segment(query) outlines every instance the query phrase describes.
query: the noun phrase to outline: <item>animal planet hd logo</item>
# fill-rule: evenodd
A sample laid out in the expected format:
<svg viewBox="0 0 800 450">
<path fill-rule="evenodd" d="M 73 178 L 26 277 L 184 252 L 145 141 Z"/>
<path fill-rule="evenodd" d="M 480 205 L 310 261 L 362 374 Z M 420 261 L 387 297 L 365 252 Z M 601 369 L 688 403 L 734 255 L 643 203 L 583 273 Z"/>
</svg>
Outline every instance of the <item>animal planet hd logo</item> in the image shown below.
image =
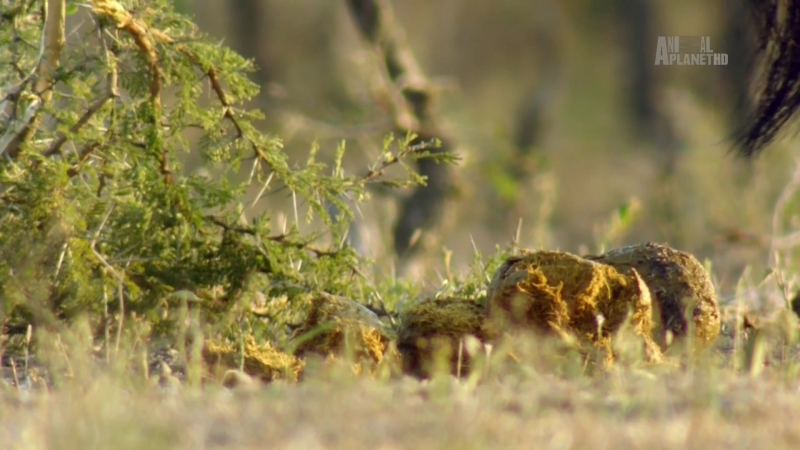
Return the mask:
<svg viewBox="0 0 800 450">
<path fill-rule="evenodd" d="M 655 60 L 655 65 L 728 65 L 728 53 L 717 53 L 712 50 L 710 36 L 658 36 Z"/>
</svg>

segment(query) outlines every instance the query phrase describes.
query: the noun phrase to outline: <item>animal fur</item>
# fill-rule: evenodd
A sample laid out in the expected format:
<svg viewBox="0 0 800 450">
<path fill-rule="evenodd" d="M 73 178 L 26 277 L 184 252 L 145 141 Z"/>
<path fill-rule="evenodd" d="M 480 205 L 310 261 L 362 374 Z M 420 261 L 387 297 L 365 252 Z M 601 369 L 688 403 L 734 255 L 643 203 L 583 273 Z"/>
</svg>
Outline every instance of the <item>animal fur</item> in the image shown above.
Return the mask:
<svg viewBox="0 0 800 450">
<path fill-rule="evenodd" d="M 797 115 L 800 110 L 800 0 L 748 0 L 758 39 L 757 55 L 763 64 L 761 72 L 756 80 L 756 95 L 755 104 L 744 127 L 735 136 L 736 151 L 743 156 L 750 157 L 758 154 L 775 141 Z"/>
</svg>

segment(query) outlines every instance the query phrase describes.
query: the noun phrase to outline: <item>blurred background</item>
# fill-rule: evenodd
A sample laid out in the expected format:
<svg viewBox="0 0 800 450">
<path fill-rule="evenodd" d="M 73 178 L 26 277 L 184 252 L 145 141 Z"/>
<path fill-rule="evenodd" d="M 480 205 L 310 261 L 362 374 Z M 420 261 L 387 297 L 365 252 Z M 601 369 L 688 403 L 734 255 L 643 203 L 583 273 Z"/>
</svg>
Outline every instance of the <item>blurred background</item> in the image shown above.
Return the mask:
<svg viewBox="0 0 800 450">
<path fill-rule="evenodd" d="M 553 0 L 408 0 L 387 2 L 427 81 L 438 131 L 462 160 L 446 176 L 447 207 L 436 221 L 417 220 L 420 226 L 398 243 L 398 214 L 424 214 L 424 208 L 402 210 L 399 206 L 412 192 L 372 192 L 373 200 L 360 208 L 349 238 L 365 256 L 375 259 L 375 271 L 411 277 L 434 290 L 448 272 L 464 271 L 472 262 L 476 247 L 484 256 L 515 241 L 520 247 L 557 249 L 584 254 L 642 241 L 660 241 L 713 262 L 713 274 L 724 298 L 732 294 L 748 265 L 755 283 L 762 279 L 774 251 L 791 252 L 793 239 L 782 239 L 800 226 L 800 209 L 793 190 L 798 144 L 785 139 L 752 164 L 730 155 L 729 135 L 744 118 L 751 98 L 750 73 L 757 68 L 752 57 L 754 41 L 742 0 L 572 0 L 568 2 Z M 388 84 L 380 58 L 359 32 L 348 0 L 180 0 L 178 7 L 193 16 L 204 32 L 254 61 L 259 69 L 252 79 L 263 87 L 256 106 L 264 111 L 263 131 L 280 136 L 293 163 L 303 164 L 314 141 L 320 145 L 319 159 L 331 161 L 340 142 L 346 140 L 345 166 L 349 174 L 363 174 L 379 156 L 384 137 L 396 128 L 392 110 L 386 106 Z M 715 52 L 729 53 L 728 66 L 655 66 L 656 37 L 666 35 L 709 35 Z M 267 207 L 292 217 L 291 199 L 275 198 Z M 395 250 L 412 242 L 418 249 L 399 258 Z"/>
</svg>

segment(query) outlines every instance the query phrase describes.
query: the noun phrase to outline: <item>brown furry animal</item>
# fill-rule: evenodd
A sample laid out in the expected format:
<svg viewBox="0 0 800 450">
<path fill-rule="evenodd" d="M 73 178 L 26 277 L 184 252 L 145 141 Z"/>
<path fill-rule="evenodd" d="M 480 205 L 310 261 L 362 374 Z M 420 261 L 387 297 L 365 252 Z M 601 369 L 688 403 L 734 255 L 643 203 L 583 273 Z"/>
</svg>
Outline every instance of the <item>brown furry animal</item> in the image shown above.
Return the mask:
<svg viewBox="0 0 800 450">
<path fill-rule="evenodd" d="M 746 157 L 756 155 L 769 146 L 798 114 L 800 110 L 800 0 L 747 0 L 750 7 L 758 39 L 758 54 L 763 64 L 763 70 L 756 81 L 757 95 L 754 109 L 749 116 L 745 125 L 735 136 L 736 152 Z"/>
</svg>

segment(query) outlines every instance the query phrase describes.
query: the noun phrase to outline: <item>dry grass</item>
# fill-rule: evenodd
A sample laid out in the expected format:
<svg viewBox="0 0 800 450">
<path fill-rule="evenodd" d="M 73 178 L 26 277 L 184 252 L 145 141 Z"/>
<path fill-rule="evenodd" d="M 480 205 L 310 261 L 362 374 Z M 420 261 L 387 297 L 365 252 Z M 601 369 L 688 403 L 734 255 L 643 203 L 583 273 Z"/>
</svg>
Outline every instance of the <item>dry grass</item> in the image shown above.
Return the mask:
<svg viewBox="0 0 800 450">
<path fill-rule="evenodd" d="M 477 355 L 471 376 L 459 379 L 443 373 L 424 382 L 411 378 L 378 378 L 368 375 L 354 376 L 349 364 L 311 366 L 304 380 L 296 385 L 282 382 L 230 391 L 210 382 L 202 390 L 188 387 L 166 389 L 122 375 L 111 375 L 94 368 L 94 375 L 63 382 L 61 388 L 34 393 L 7 387 L 0 391 L 0 434 L 4 449 L 163 449 L 184 448 L 366 449 L 627 448 L 632 449 L 703 448 L 798 448 L 800 436 L 796 415 L 800 414 L 797 361 L 777 333 L 766 330 L 763 335 L 768 366 L 748 362 L 747 341 L 733 344 L 730 326 L 713 352 L 693 356 L 676 346 L 671 353 L 674 364 L 645 364 L 634 349 L 613 370 L 592 369 L 580 355 L 555 342 L 526 336 L 501 344 L 488 354 Z"/>
</svg>

